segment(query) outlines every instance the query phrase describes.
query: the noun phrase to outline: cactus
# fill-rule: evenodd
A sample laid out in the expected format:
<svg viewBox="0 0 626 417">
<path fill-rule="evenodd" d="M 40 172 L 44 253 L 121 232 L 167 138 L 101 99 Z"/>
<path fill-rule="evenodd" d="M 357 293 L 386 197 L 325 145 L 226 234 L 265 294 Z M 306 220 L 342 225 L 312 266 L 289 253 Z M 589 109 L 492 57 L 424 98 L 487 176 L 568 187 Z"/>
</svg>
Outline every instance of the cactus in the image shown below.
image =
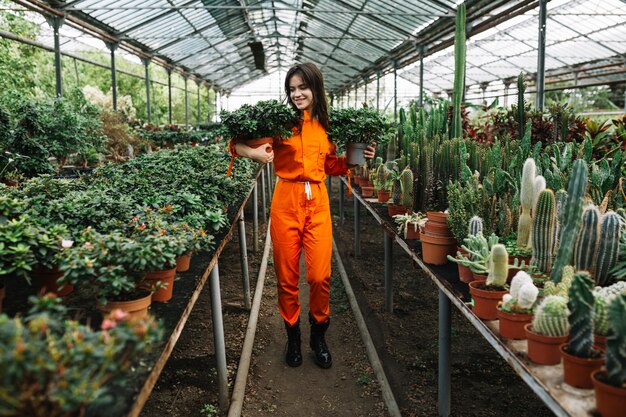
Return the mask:
<svg viewBox="0 0 626 417">
<path fill-rule="evenodd" d="M 595 272 L 594 276 L 597 284 L 601 286 L 607 285 L 609 281 L 609 272 L 613 267 L 617 261 L 619 253 L 619 249 L 621 226 L 621 220 L 619 215 L 614 212 L 610 211 L 602 217 L 600 229 L 600 239 L 597 248 L 597 256 L 595 256 Z"/>
<path fill-rule="evenodd" d="M 544 177 L 540 175 L 537 175 L 534 180 L 533 189 L 533 198 L 531 207 L 534 209 L 536 205 L 539 196 L 542 191 L 546 189 L 546 181 Z M 534 218 L 534 212 L 533 210 L 532 215 Z"/>
<path fill-rule="evenodd" d="M 453 102 L 453 119 L 451 135 L 452 138 L 462 138 L 462 112 L 461 105 L 464 93 L 466 56 L 466 8 L 465 3 L 461 3 L 457 8 L 456 20 L 455 43 L 455 64 Z"/>
<path fill-rule="evenodd" d="M 468 234 L 471 235 L 475 235 L 482 234 L 483 232 L 483 223 L 482 219 L 478 216 L 473 216 L 469 221 L 469 227 Z"/>
<path fill-rule="evenodd" d="M 594 294 L 600 295 L 609 300 L 613 298 L 619 294 L 626 294 L 626 281 L 619 281 L 607 287 L 595 287 Z"/>
<path fill-rule="evenodd" d="M 392 203 L 395 205 L 400 205 L 402 201 L 402 185 L 399 176 L 392 179 Z"/>
<path fill-rule="evenodd" d="M 622 294 L 611 301 L 608 308 L 608 317 L 610 333 L 607 339 L 605 356 L 606 362 L 607 376 L 609 383 L 617 387 L 623 387 L 626 383 L 626 348 L 626 320 L 623 319 L 626 317 L 626 295 Z"/>
<path fill-rule="evenodd" d="M 568 307 L 570 311 L 568 319 L 570 326 L 570 337 L 568 347 L 568 353 L 578 357 L 585 358 L 591 358 L 593 342 L 593 316 L 594 308 L 593 281 L 588 273 L 583 271 L 575 273 L 569 292 L 569 296 Z"/>
<path fill-rule="evenodd" d="M 517 112 L 518 132 L 520 141 L 524 137 L 525 131 L 525 108 L 524 93 L 525 91 L 524 76 L 523 72 L 520 72 L 517 82 L 518 92 L 517 108 Z"/>
<path fill-rule="evenodd" d="M 389 184 L 389 179 L 391 174 L 389 170 L 386 166 L 385 164 L 380 164 L 378 167 L 376 174 L 377 179 L 380 189 L 384 191 L 388 190 Z"/>
<path fill-rule="evenodd" d="M 567 335 L 569 331 L 569 325 L 568 318 L 569 312 L 567 304 L 567 299 L 563 297 L 555 295 L 551 295 L 544 298 L 537 308 L 533 319 L 532 326 L 533 331 L 546 336 L 555 337 L 561 337 Z"/>
<path fill-rule="evenodd" d="M 532 158 L 528 158 L 524 164 L 521 182 L 520 199 L 522 210 L 518 224 L 517 247 L 526 247 L 528 244 L 532 221 L 531 214 L 535 173 L 536 169 L 535 162 Z"/>
<path fill-rule="evenodd" d="M 555 219 L 555 196 L 552 190 L 548 189 L 542 191 L 539 196 L 533 214 L 534 216 L 532 230 L 532 257 L 531 264 L 536 265 L 539 270 L 544 273 L 549 273 L 552 265 L 553 234 Z"/>
<path fill-rule="evenodd" d="M 505 294 L 500 305 L 500 310 L 509 312 L 526 314 L 530 313 L 539 293 L 538 289 L 534 284 L 531 277 L 525 271 L 520 271 L 512 278 L 509 294 Z"/>
<path fill-rule="evenodd" d="M 508 263 L 509 257 L 505 246 L 501 244 L 497 244 L 492 247 L 489 262 L 489 272 L 486 283 L 488 285 L 496 287 L 503 288 L 506 284 L 508 273 Z"/>
<path fill-rule="evenodd" d="M 598 209 L 595 205 L 589 205 L 584 210 L 582 217 L 582 223 L 574 247 L 574 265 L 576 270 L 582 270 L 592 272 L 594 271 L 593 267 L 599 235 L 600 217 L 600 213 Z"/>
<path fill-rule="evenodd" d="M 603 296 L 599 294 L 594 292 L 594 309 L 593 332 L 596 335 L 603 336 L 607 336 L 608 332 L 608 300 Z"/>
<path fill-rule="evenodd" d="M 563 211 L 563 207 L 564 203 L 567 198 L 567 192 L 564 190 L 558 190 L 555 195 L 556 206 L 555 215 L 555 224 L 553 232 L 553 237 L 552 241 L 554 246 L 553 251 L 552 249 L 553 257 L 557 253 L 560 243 L 561 218 Z"/>
<path fill-rule="evenodd" d="M 386 159 L 388 162 L 396 159 L 397 149 L 397 140 L 395 137 L 391 137 L 387 145 L 387 157 Z"/>
<path fill-rule="evenodd" d="M 588 171 L 586 162 L 581 159 L 577 159 L 574 164 L 568 187 L 567 199 L 564 206 L 564 211 L 562 217 L 560 239 L 560 243 L 551 274 L 551 280 L 557 283 L 560 281 L 564 266 L 570 264 L 572 256 L 574 241 L 578 233 L 582 217 L 582 202 L 587 182 Z"/>
<path fill-rule="evenodd" d="M 400 175 L 401 191 L 402 195 L 401 199 L 401 203 L 405 208 L 409 209 L 413 209 L 413 174 L 409 167 L 406 167 Z"/>
</svg>

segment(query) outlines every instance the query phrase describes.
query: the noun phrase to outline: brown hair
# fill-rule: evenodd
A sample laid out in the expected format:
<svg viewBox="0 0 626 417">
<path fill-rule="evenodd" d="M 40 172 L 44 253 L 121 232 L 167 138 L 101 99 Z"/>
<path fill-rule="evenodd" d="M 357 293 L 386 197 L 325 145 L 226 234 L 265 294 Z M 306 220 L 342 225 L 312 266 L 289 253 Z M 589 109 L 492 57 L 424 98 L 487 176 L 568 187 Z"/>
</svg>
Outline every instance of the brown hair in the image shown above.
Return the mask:
<svg viewBox="0 0 626 417">
<path fill-rule="evenodd" d="M 293 66 L 289 70 L 285 78 L 285 93 L 288 104 L 297 112 L 299 111 L 291 99 L 290 94 L 290 79 L 295 75 L 300 76 L 305 84 L 311 89 L 313 96 L 313 105 L 311 113 L 311 118 L 316 118 L 325 130 L 329 130 L 328 105 L 324 86 L 323 75 L 317 66 L 312 63 L 304 63 Z"/>
</svg>

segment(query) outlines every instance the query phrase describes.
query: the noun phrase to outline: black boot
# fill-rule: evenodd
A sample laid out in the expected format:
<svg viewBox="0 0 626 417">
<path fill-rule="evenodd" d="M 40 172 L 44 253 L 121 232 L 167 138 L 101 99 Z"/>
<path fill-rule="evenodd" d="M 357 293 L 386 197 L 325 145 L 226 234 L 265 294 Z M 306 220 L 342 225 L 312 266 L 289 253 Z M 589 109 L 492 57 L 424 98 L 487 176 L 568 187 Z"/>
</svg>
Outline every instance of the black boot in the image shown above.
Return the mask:
<svg viewBox="0 0 626 417">
<path fill-rule="evenodd" d="M 320 367 L 326 369 L 330 368 L 332 365 L 332 357 L 325 340 L 325 333 L 329 326 L 330 320 L 324 323 L 316 323 L 312 316 L 309 313 L 309 320 L 311 325 L 310 342 L 310 346 L 315 354 L 315 363 Z"/>
<path fill-rule="evenodd" d="M 286 321 L 285 323 L 285 327 L 287 331 L 288 340 L 287 344 L 286 363 L 291 367 L 297 367 L 302 364 L 301 339 L 300 323 L 298 318 L 298 320 L 294 326 L 290 326 Z"/>
</svg>

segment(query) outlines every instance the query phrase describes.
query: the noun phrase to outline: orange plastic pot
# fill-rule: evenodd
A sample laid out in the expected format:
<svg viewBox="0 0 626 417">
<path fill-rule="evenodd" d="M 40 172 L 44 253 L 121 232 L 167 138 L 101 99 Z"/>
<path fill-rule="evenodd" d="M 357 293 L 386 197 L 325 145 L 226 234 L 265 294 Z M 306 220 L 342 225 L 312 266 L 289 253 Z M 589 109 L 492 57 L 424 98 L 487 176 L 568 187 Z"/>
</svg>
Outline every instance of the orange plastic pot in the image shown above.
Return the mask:
<svg viewBox="0 0 626 417">
<path fill-rule="evenodd" d="M 526 340 L 525 325 L 531 323 L 534 314 L 519 314 L 502 311 L 498 309 L 497 312 L 497 316 L 499 320 L 499 330 L 502 337 L 513 340 Z"/>
<path fill-rule="evenodd" d="M 420 235 L 420 229 L 418 225 L 414 222 L 411 222 L 407 224 L 406 236 L 405 239 L 408 240 L 419 240 L 421 236 Z"/>
<path fill-rule="evenodd" d="M 485 283 L 481 281 L 474 281 L 469 283 L 469 289 L 474 301 L 473 311 L 479 319 L 488 320 L 496 320 L 498 317 L 497 313 L 498 311 L 497 306 L 503 295 L 509 292 L 505 290 L 490 291 L 478 288 Z"/>
<path fill-rule="evenodd" d="M 449 237 L 454 237 L 448 225 L 441 223 L 437 222 L 433 222 L 429 220 L 426 223 L 424 227 L 425 231 L 426 232 L 432 235 L 435 235 Z"/>
<path fill-rule="evenodd" d="M 567 344 L 565 343 L 558 346 L 563 359 L 563 363 L 564 379 L 566 383 L 574 387 L 586 389 L 590 389 L 593 388 L 593 383 L 590 375 L 595 371 L 601 369 L 605 361 L 603 355 L 596 358 L 582 358 L 569 354 L 566 350 Z"/>
<path fill-rule="evenodd" d="M 108 314 L 114 310 L 119 309 L 127 313 L 130 317 L 143 318 L 147 316 L 148 310 L 151 303 L 151 295 L 148 291 L 139 298 L 134 300 L 124 301 L 108 301 L 106 306 L 98 305 L 98 309 L 105 315 Z"/>
<path fill-rule="evenodd" d="M 184 272 L 188 271 L 190 267 L 190 263 L 191 255 L 189 254 L 184 254 L 186 255 L 182 255 L 176 259 L 176 271 L 179 272 Z"/>
<path fill-rule="evenodd" d="M 66 296 L 73 292 L 74 288 L 72 284 L 66 284 L 62 286 L 57 281 L 65 274 L 57 267 L 51 269 L 40 267 L 35 267 L 32 272 L 32 276 L 40 282 L 40 291 L 43 293 L 47 293 L 51 292 L 59 296 Z"/>
<path fill-rule="evenodd" d="M 460 282 L 468 283 L 474 280 L 473 277 L 473 273 L 469 267 L 466 267 L 460 264 L 457 264 Z"/>
<path fill-rule="evenodd" d="M 592 382 L 595 390 L 596 408 L 602 417 L 623 417 L 626 409 L 626 388 L 616 387 L 605 382 L 606 371 L 601 370 L 597 370 L 591 373 Z"/>
<path fill-rule="evenodd" d="M 378 190 L 377 193 L 378 202 L 382 202 L 383 203 L 388 201 L 390 196 L 390 191 L 388 190 Z"/>
<path fill-rule="evenodd" d="M 476 273 L 472 271 L 472 281 L 482 282 L 486 282 L 487 276 L 487 274 L 484 274 Z M 471 272 L 471 269 L 470 270 Z"/>
<path fill-rule="evenodd" d="M 448 263 L 447 255 L 453 256 L 455 253 L 456 245 L 456 241 L 454 238 L 433 236 L 427 233 L 421 233 L 420 238 L 422 242 L 422 256 L 425 263 L 433 265 L 443 265 Z"/>
<path fill-rule="evenodd" d="M 559 346 L 567 341 L 567 335 L 556 337 L 542 335 L 532 331 L 532 323 L 529 323 L 524 326 L 525 333 L 527 340 L 527 354 L 529 359 L 536 364 L 545 365 L 555 365 L 561 363 L 561 353 L 559 349 Z"/>
<path fill-rule="evenodd" d="M 426 213 L 428 220 L 433 222 L 436 223 L 446 224 L 447 225 L 448 214 L 442 212 L 432 211 L 427 211 Z"/>
<path fill-rule="evenodd" d="M 148 273 L 144 280 L 147 287 L 152 291 L 152 301 L 159 302 L 167 302 L 172 298 L 174 281 L 176 273 L 176 267 L 167 270 L 155 271 Z M 157 288 L 157 283 L 160 282 L 162 288 Z"/>
<path fill-rule="evenodd" d="M 374 192 L 374 188 L 371 186 L 369 186 L 361 185 L 361 193 L 362 197 L 366 198 L 370 198 L 373 197 Z"/>
</svg>

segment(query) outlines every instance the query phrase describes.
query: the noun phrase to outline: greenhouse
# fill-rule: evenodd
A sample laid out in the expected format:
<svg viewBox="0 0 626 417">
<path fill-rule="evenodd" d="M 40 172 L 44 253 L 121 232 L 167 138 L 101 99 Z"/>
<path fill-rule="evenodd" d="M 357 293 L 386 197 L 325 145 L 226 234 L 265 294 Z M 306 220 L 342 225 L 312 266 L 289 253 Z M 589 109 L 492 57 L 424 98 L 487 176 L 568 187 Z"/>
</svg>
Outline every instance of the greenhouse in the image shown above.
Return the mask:
<svg viewBox="0 0 626 417">
<path fill-rule="evenodd" d="M 0 416 L 23 417 L 411 416 L 624 417 L 626 408 L 626 2 L 622 0 L 250 0 L 0 0 Z"/>
</svg>

